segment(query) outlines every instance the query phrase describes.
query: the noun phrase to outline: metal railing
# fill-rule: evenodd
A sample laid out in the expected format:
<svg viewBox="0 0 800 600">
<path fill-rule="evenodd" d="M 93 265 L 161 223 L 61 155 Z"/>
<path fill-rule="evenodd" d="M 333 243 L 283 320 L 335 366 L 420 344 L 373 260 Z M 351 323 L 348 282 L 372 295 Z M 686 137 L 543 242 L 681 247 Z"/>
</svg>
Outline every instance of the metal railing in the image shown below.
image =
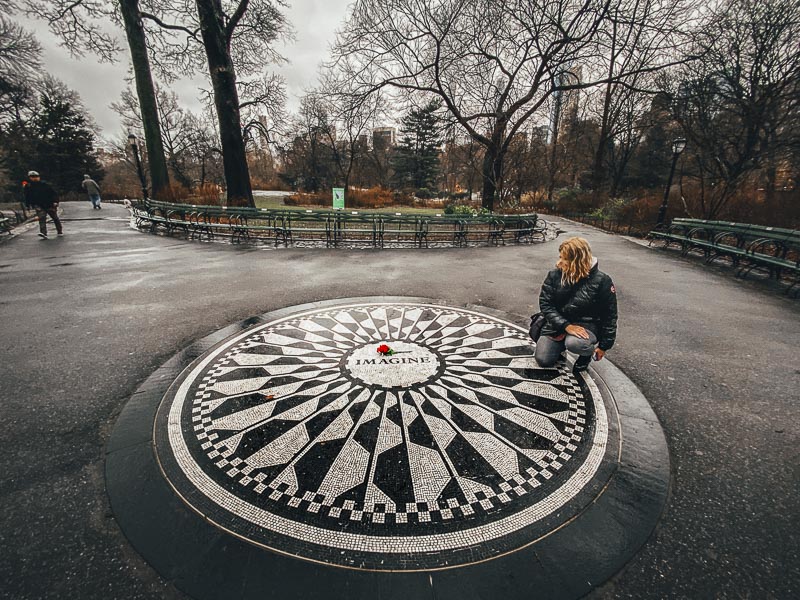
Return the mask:
<svg viewBox="0 0 800 600">
<path fill-rule="evenodd" d="M 277 246 L 321 246 L 404 247 L 503 245 L 508 242 L 527 243 L 546 240 L 547 223 L 536 214 L 517 215 L 441 216 L 347 210 L 285 210 L 176 204 L 156 201 L 132 203 L 131 208 L 137 227 L 155 232 L 161 230 L 169 234 L 181 233 L 192 239 L 224 237 L 235 243 L 246 242 L 270 242 Z"/>
<path fill-rule="evenodd" d="M 605 217 L 574 213 L 560 213 L 559 216 L 572 220 L 596 227 L 607 232 L 638 237 L 645 237 L 653 228 L 655 224 L 655 219 L 638 219 L 632 216 L 628 217 Z"/>
</svg>

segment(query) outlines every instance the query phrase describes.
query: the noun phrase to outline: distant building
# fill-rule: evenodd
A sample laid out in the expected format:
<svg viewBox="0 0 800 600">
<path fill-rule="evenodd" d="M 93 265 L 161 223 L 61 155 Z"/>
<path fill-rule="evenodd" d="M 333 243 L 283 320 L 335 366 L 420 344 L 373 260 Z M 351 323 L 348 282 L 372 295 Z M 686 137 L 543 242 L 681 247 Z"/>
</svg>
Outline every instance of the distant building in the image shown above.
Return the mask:
<svg viewBox="0 0 800 600">
<path fill-rule="evenodd" d="M 537 142 L 542 144 L 547 143 L 549 137 L 550 131 L 550 125 L 540 125 L 533 127 L 532 132 L 533 139 Z"/>
<path fill-rule="evenodd" d="M 373 129 L 373 148 L 388 148 L 396 145 L 396 138 L 397 130 L 393 127 L 382 127 Z"/>
<path fill-rule="evenodd" d="M 514 135 L 514 143 L 521 147 L 528 148 L 530 144 L 529 137 L 529 133 L 526 131 L 517 131 Z"/>
<path fill-rule="evenodd" d="M 103 167 L 108 167 L 118 162 L 119 161 L 118 150 L 111 150 L 100 147 L 96 147 L 95 152 L 98 160 Z"/>
<path fill-rule="evenodd" d="M 568 124 L 574 123 L 577 118 L 579 97 L 579 92 L 576 90 L 569 90 L 563 91 L 557 90 L 553 95 L 553 101 L 550 118 L 550 125 L 548 135 L 548 143 L 552 143 L 557 137 L 558 133 Z M 576 85 L 582 83 L 582 68 L 578 66 L 563 71 L 559 77 L 558 85 Z"/>
</svg>

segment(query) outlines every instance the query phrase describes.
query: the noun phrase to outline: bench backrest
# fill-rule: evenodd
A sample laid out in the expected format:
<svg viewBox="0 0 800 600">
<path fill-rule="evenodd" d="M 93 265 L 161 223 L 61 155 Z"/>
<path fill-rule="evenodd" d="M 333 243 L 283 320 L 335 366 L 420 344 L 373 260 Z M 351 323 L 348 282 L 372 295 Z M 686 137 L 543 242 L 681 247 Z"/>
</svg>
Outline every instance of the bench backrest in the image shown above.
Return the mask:
<svg viewBox="0 0 800 600">
<path fill-rule="evenodd" d="M 800 231 L 783 228 L 763 227 L 759 227 L 750 231 L 757 237 L 763 239 L 768 239 L 791 242 L 800 242 Z"/>
<path fill-rule="evenodd" d="M 752 224 L 732 222 L 682 218 L 672 219 L 672 225 L 688 231 L 702 229 L 712 235 L 728 232 L 744 240 L 767 239 L 795 244 L 800 242 L 800 231 L 796 230 Z"/>
<path fill-rule="evenodd" d="M 272 236 L 286 240 L 319 239 L 321 231 L 326 241 L 337 244 L 341 241 L 367 241 L 371 238 L 373 244 L 386 241 L 393 243 L 458 243 L 467 242 L 470 237 L 478 240 L 500 242 L 507 234 L 518 240 L 539 233 L 546 224 L 536 213 L 507 215 L 485 214 L 480 215 L 403 213 L 351 210 L 311 209 L 267 209 L 251 207 L 182 204 L 152 200 L 134 202 L 131 208 L 143 218 L 170 226 L 193 227 L 216 232 L 229 227 L 231 235 L 240 235 L 248 229 L 257 237 Z"/>
<path fill-rule="evenodd" d="M 267 209 L 248 207 L 234 207 L 210 205 L 192 205 L 149 200 L 141 203 L 150 209 L 164 213 L 168 211 L 187 214 L 193 213 L 211 217 L 231 215 L 248 219 L 277 219 L 293 221 L 310 221 L 317 220 L 323 223 L 330 218 L 334 218 L 340 223 L 366 224 L 379 219 L 385 223 L 416 225 L 423 219 L 430 225 L 445 225 L 451 227 L 461 222 L 491 226 L 501 222 L 510 227 L 524 221 L 529 221 L 535 224 L 538 218 L 536 213 L 517 215 L 444 215 L 440 216 L 411 214 L 397 214 L 369 211 L 356 211 L 321 209 Z"/>
</svg>

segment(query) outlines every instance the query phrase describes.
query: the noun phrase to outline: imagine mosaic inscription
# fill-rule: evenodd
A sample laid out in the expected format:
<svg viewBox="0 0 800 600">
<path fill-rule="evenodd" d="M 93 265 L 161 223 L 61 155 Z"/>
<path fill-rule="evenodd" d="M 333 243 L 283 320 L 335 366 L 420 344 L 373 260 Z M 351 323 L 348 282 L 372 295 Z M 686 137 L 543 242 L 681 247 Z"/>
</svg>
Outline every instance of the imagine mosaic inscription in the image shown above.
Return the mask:
<svg viewBox="0 0 800 600">
<path fill-rule="evenodd" d="M 258 326 L 213 353 L 195 369 L 171 401 L 168 425 L 169 450 L 186 476 L 222 510 L 263 529 L 255 541 L 307 558 L 377 568 L 407 568 L 424 551 L 423 565 L 433 567 L 477 560 L 522 544 L 523 538 L 513 535 L 562 506 L 583 487 L 601 462 L 607 429 L 601 399 L 584 396 L 586 388 L 565 368 L 541 369 L 533 362 L 533 349 L 524 330 L 502 320 L 466 310 L 431 305 L 369 304 L 321 310 Z M 375 349 L 386 342 L 395 354 L 383 357 Z M 352 553 L 329 552 L 325 548 L 344 548 Z M 492 539 L 494 543 L 482 550 L 475 547 Z"/>
</svg>

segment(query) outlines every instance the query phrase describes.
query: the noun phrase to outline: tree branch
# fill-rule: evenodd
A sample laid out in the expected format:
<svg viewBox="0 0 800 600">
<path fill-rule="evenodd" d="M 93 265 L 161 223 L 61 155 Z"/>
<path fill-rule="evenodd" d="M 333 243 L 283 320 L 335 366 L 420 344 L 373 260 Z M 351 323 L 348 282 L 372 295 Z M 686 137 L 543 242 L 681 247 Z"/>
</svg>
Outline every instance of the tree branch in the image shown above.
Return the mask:
<svg viewBox="0 0 800 600">
<path fill-rule="evenodd" d="M 145 19 L 151 20 L 160 27 L 167 30 L 178 31 L 184 32 L 190 37 L 199 42 L 198 35 L 200 31 L 199 28 L 193 31 L 185 26 L 170 24 L 166 23 L 159 18 L 152 14 L 144 11 L 140 11 L 140 16 Z"/>
<path fill-rule="evenodd" d="M 248 9 L 249 0 L 241 0 L 233 14 L 225 27 L 225 34 L 229 45 L 236 28 Z"/>
</svg>

